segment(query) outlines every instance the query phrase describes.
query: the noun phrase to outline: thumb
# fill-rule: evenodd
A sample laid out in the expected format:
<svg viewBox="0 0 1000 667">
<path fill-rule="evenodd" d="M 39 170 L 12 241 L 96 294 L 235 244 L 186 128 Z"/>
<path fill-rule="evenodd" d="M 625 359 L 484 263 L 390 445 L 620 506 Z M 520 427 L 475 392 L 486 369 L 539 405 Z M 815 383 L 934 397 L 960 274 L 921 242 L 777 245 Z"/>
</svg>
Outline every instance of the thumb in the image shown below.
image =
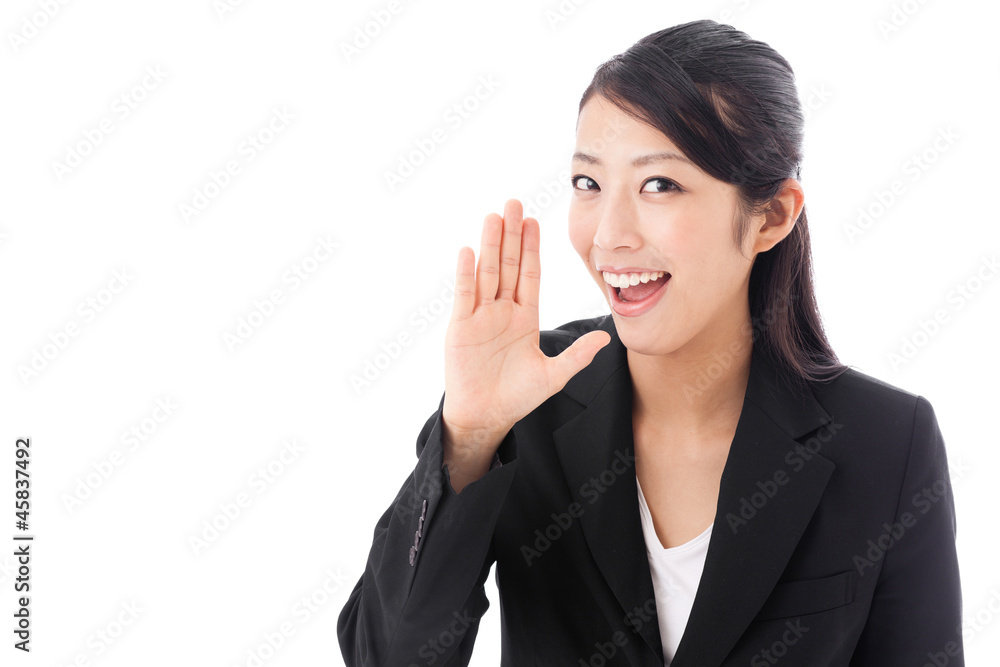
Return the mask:
<svg viewBox="0 0 1000 667">
<path fill-rule="evenodd" d="M 561 390 L 569 380 L 581 370 L 591 363 L 598 351 L 610 342 L 611 336 L 606 331 L 598 330 L 587 333 L 580 337 L 561 353 L 550 360 L 552 371 L 550 375 L 554 393 Z"/>
</svg>

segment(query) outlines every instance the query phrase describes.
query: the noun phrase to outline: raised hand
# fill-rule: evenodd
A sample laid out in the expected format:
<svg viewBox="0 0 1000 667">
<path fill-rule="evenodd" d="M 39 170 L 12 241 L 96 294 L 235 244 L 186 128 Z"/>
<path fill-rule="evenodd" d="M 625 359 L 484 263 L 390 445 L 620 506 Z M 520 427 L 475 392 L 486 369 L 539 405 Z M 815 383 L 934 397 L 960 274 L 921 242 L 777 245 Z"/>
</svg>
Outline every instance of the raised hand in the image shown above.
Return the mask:
<svg viewBox="0 0 1000 667">
<path fill-rule="evenodd" d="M 523 218 L 521 203 L 514 198 L 506 202 L 503 218 L 492 212 L 484 220 L 478 269 L 473 273 L 474 253 L 470 247 L 461 247 L 458 257 L 453 309 L 446 336 L 445 365 L 445 393 L 442 417 L 445 426 L 446 458 L 461 454 L 465 460 L 476 461 L 479 469 L 491 458 L 512 425 L 564 387 L 570 378 L 589 364 L 599 350 L 611 340 L 605 331 L 587 332 L 556 357 L 549 357 L 539 348 L 538 300 L 540 279 L 539 226 L 535 218 Z"/>
</svg>

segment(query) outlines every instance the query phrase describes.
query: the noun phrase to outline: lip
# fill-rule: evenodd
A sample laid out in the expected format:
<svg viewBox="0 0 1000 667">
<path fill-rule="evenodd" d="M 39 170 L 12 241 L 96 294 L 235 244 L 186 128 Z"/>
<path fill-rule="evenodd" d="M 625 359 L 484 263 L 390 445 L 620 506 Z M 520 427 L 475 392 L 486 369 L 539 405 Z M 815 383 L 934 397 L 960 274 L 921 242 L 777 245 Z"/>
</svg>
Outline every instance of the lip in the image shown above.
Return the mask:
<svg viewBox="0 0 1000 667">
<path fill-rule="evenodd" d="M 613 287 L 609 284 L 605 283 L 606 290 L 612 308 L 616 314 L 626 317 L 633 317 L 641 315 L 653 308 L 662 297 L 663 293 L 667 290 L 668 284 L 671 278 L 669 272 L 663 272 L 667 275 L 663 285 L 652 294 L 644 300 L 636 302 L 625 302 L 621 300 L 618 295 L 617 288 Z"/>
</svg>

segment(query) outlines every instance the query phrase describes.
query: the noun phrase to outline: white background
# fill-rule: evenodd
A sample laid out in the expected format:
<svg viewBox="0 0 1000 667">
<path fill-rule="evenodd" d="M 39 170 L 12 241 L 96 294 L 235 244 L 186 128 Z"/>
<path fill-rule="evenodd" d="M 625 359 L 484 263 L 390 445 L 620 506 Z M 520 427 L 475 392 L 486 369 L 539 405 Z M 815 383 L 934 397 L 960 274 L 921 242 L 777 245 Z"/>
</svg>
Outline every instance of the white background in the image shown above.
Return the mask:
<svg viewBox="0 0 1000 667">
<path fill-rule="evenodd" d="M 350 59 L 342 50 L 387 2 L 347 3 L 248 0 L 225 12 L 211 0 L 159 3 L 97 0 L 59 4 L 50 19 L 35 1 L 11 0 L 3 8 L 0 236 L 0 480 L 0 591 L 4 664 L 197 665 L 247 665 L 267 634 L 289 620 L 296 631 L 265 665 L 341 665 L 336 619 L 365 564 L 375 524 L 415 464 L 415 438 L 443 392 L 443 344 L 457 250 L 478 245 L 483 218 L 512 196 L 536 205 L 542 231 L 541 328 L 608 311 L 567 238 L 568 177 L 578 100 L 597 65 L 652 31 L 702 17 L 728 22 L 776 48 L 795 68 L 801 100 L 810 108 L 803 170 L 820 306 L 832 344 L 844 363 L 932 401 L 948 448 L 957 507 L 969 665 L 1000 653 L 1000 592 L 996 527 L 998 278 L 983 266 L 1000 248 L 996 212 L 996 4 L 964 2 L 864 2 L 718 1 L 714 3 L 633 1 L 545 2 L 408 2 Z M 32 654 L 13 651 L 13 441 L 29 435 L 32 442 Z M 499 605 L 492 575 L 486 587 L 493 603 L 480 628 L 474 665 L 499 664 Z M 384 178 L 439 127 L 447 138 L 395 189 Z M 243 492 L 252 501 L 227 528 L 196 551 L 190 540 Z M 225 340 L 277 288 L 285 299 L 233 349 Z M 846 230 L 899 178 L 906 189 L 853 240 Z M 491 75 L 499 85 L 457 126 L 444 115 Z M 262 488 L 250 480 L 293 438 L 302 451 Z M 295 116 L 251 158 L 244 142 L 267 127 L 277 108 Z M 410 342 L 363 387 L 351 383 L 402 333 Z M 95 640 L 132 603 L 142 610 L 109 647 Z M 226 187 L 213 189 L 211 176 L 233 159 L 241 166 Z M 213 198 L 187 221 L 180 210 L 207 188 Z M 959 309 L 952 290 L 969 282 L 980 290 Z M 938 308 L 948 319 L 928 337 L 919 333 Z M 909 160 L 927 151 L 933 162 L 914 179 Z M 54 167 L 80 146 L 86 154 L 69 172 Z M 298 286 L 282 278 L 295 266 L 315 269 Z M 301 597 L 323 600 L 307 618 L 294 612 Z M 112 128 L 91 151 L 85 146 L 104 118 Z M 153 421 L 158 399 L 178 406 L 161 422 Z M 320 237 L 339 247 L 311 264 Z M 932 148 L 940 130 L 958 135 L 942 152 Z M 148 430 L 133 449 L 121 437 L 133 427 Z M 919 344 L 913 357 L 893 365 L 906 340 Z M 881 31 L 896 7 L 896 30 Z M 104 300 L 91 318 L 87 299 Z M 135 106 L 122 116 L 123 93 Z"/>
</svg>

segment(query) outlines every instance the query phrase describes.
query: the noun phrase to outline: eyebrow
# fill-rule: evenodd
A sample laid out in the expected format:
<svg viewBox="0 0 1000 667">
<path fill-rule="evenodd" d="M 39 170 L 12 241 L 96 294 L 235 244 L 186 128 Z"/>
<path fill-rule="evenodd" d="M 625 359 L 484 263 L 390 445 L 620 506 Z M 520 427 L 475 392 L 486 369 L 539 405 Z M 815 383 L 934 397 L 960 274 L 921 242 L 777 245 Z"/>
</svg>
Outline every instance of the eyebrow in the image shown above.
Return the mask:
<svg viewBox="0 0 1000 667">
<path fill-rule="evenodd" d="M 694 166 L 690 160 L 677 152 L 671 151 L 664 151 L 638 156 L 632 160 L 632 166 L 638 167 L 650 164 L 673 160 L 688 164 Z M 581 152 L 576 152 L 573 156 L 573 160 L 578 160 L 586 163 L 598 165 L 603 165 L 603 162 L 597 157 Z"/>
</svg>

